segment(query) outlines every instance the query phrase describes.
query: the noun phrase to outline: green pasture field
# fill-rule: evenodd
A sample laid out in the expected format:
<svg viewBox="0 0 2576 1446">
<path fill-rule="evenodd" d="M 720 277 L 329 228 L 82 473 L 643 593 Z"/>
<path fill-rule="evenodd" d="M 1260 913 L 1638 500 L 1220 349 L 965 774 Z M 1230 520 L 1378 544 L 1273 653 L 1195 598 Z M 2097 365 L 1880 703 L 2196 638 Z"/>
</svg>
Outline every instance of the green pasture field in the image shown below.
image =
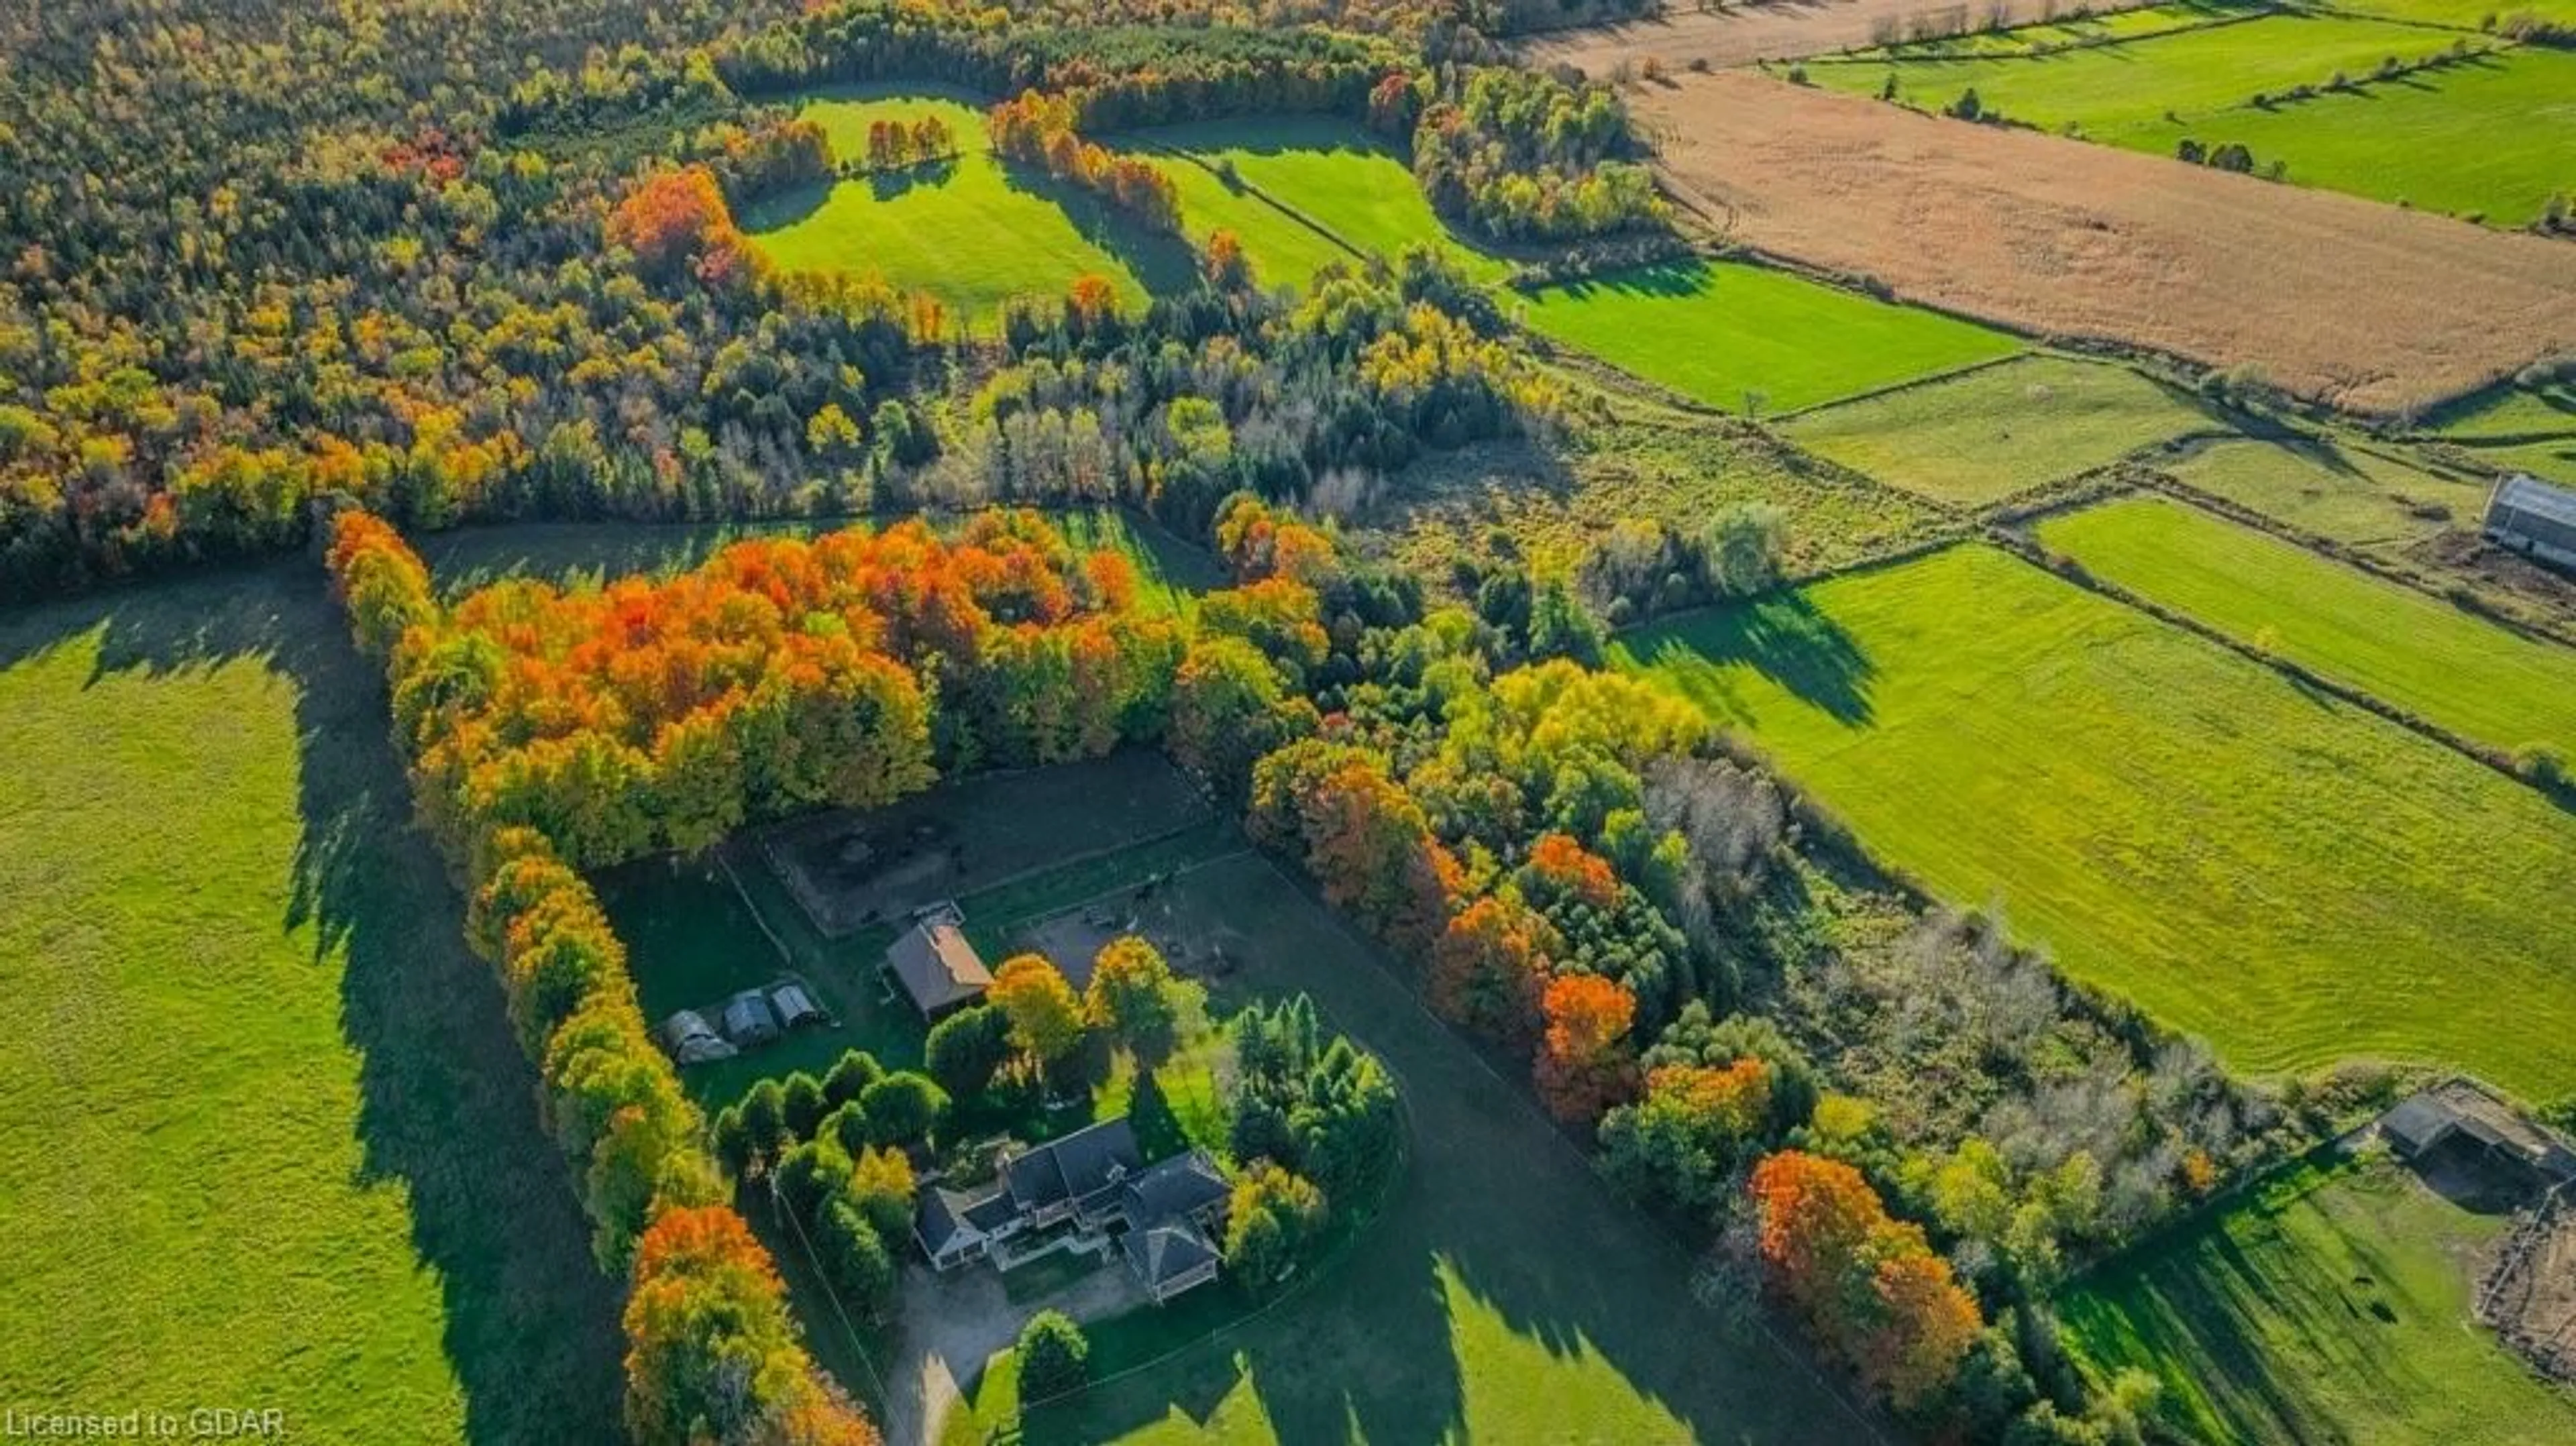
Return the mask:
<svg viewBox="0 0 2576 1446">
<path fill-rule="evenodd" d="M 1457 561 L 1483 554 L 1497 535 L 1540 574 L 1572 570 L 1603 532 L 1624 518 L 1651 518 L 1694 529 L 1734 504 L 1765 503 L 1780 507 L 1788 519 L 1786 564 L 1795 574 L 1839 566 L 1922 539 L 1954 522 L 1940 510 L 1910 494 L 1828 471 L 1767 439 L 1731 436 L 1702 424 L 1587 424 L 1549 448 L 1522 442 L 1495 443 L 1424 458 L 1393 478 L 1383 499 L 1360 519 L 1368 530 L 1388 537 L 1392 555 L 1424 578 L 1446 578 Z"/>
<path fill-rule="evenodd" d="M 2177 1438 L 2277 1446 L 2329 1441 L 2364 1446 L 2441 1442 L 2453 1446 L 2533 1446 L 2576 1439 L 2576 1394 L 2542 1383 L 2472 1318 L 2471 1291 L 2483 1257 L 2510 1221 L 2455 1204 L 2397 1164 L 2305 1161 L 2215 1214 L 2099 1270 L 2060 1296 L 2057 1307 L 2074 1355 L 2096 1374 L 2143 1368 L 2163 1383 L 2157 1411 Z"/>
<path fill-rule="evenodd" d="M 1767 753 L 1879 857 L 1963 905 L 2001 905 L 2021 936 L 2049 946 L 2072 977 L 2130 998 L 2167 1025 L 2208 1040 L 2232 1066 L 2266 1075 L 2357 1056 L 2448 1063 L 2542 1100 L 2576 1087 L 2576 984 L 2565 941 L 2576 936 L 2576 813 L 2452 750 L 2290 681 L 2274 670 L 1979 544 L 1883 569 L 1845 575 L 1752 606 L 1715 610 L 1623 635 L 1618 663 L 1662 681 Z"/>
<path fill-rule="evenodd" d="M 2186 136 L 2209 146 L 2232 142 L 2248 146 L 2260 170 L 2280 159 L 2290 184 L 2316 186 L 2514 228 L 2536 222 L 2550 196 L 2576 187 L 2576 52 L 2520 46 L 2497 55 L 2264 110 L 2248 108 L 2147 125 L 2097 137 L 2130 148 L 2170 156 Z"/>
<path fill-rule="evenodd" d="M 610 579 L 639 574 L 664 578 L 699 565 L 728 544 L 761 536 L 810 536 L 869 523 L 865 518 L 746 523 L 575 523 L 472 527 L 418 538 L 417 546 L 443 593 L 453 598 L 508 577 L 534 577 L 564 588 L 595 587 Z M 1156 613 L 1179 614 L 1195 609 L 1197 595 L 1230 583 L 1222 559 L 1146 518 L 1119 507 L 1053 509 L 1046 515 L 1075 546 L 1091 550 L 1116 549 L 1137 572 L 1139 606 Z"/>
<path fill-rule="evenodd" d="M 1791 443 L 1876 479 L 1951 506 L 1977 508 L 2118 460 L 2142 448 L 2198 431 L 2223 430 L 2226 424 L 2184 395 L 2122 367 L 2037 355 L 1950 378 L 1800 415 L 1779 428 Z"/>
<path fill-rule="evenodd" d="M 2482 31 L 2490 18 L 2502 22 L 2523 14 L 2564 25 L 2576 25 L 2576 0 L 2332 0 L 2321 7 L 2352 14 L 2420 24 Z"/>
<path fill-rule="evenodd" d="M 1138 149 L 1180 153 L 1159 158 L 1181 187 L 1184 224 L 1197 242 L 1219 227 L 1235 230 L 1264 285 L 1304 285 L 1321 266 L 1362 254 L 1392 258 L 1413 244 L 1434 244 L 1476 281 L 1497 282 L 1510 272 L 1510 261 L 1460 238 L 1432 209 L 1402 158 L 1358 125 L 1324 116 L 1200 122 L 1150 130 L 1131 138 Z"/>
<path fill-rule="evenodd" d="M 2483 512 L 2490 485 L 2479 479 L 2445 477 L 2357 448 L 2329 442 L 2231 439 L 2213 442 L 2185 457 L 2163 463 L 2163 470 L 2182 483 L 2302 531 L 2335 541 L 2366 546 L 2410 543 L 2454 528 L 2474 530 Z"/>
<path fill-rule="evenodd" d="M 2465 443 L 2567 437 L 2576 437 L 2576 384 L 2560 384 L 2538 389 L 2512 388 L 2482 399 L 2466 409 L 2440 419 L 2436 431 L 2444 439 Z"/>
<path fill-rule="evenodd" d="M 2389 55 L 2409 63 L 2449 48 L 2454 35 L 2387 22 L 2294 12 L 2034 58 L 2014 56 L 1815 66 L 1809 78 L 1831 88 L 1875 95 L 1893 74 L 1901 101 L 1930 108 L 1944 108 L 1973 87 L 1986 111 L 2053 131 L 2077 126 L 2089 138 L 2116 141 L 2125 130 L 2158 125 L 2170 111 L 2188 122 L 2215 123 L 2215 113 L 2247 105 L 2257 93 L 2282 93 L 2301 85 L 2324 85 L 2340 70 L 2360 80 Z"/>
<path fill-rule="evenodd" d="M 1423 1011 L 1379 956 L 1262 857 L 1246 853 L 1184 875 L 1167 888 L 1174 929 L 1222 943 L 1235 970 L 1210 982 L 1217 1012 L 1307 991 L 1331 1023 L 1385 1060 L 1404 1088 L 1411 1158 L 1379 1215 L 1311 1285 L 1266 1313 L 1198 1338 L 1234 1310 L 1223 1286 L 1091 1327 L 1095 1376 L 1146 1366 L 1018 1422 L 1012 1358 L 1005 1352 L 967 1391 L 940 1439 L 949 1446 L 1011 1438 L 1034 1443 L 1430 1442 L 1439 1440 L 1788 1443 L 1830 1436 L 1852 1420 L 1803 1367 L 1761 1336 L 1704 1312 L 1690 1296 L 1688 1259 L 1614 1197 L 1532 1105 L 1520 1083 L 1496 1079 L 1480 1056 Z"/>
<path fill-rule="evenodd" d="M 2369 575 L 2268 535 L 2161 497 L 2135 497 L 2049 519 L 2036 530 L 2042 544 L 2071 556 L 2092 574 L 2482 744 L 2507 750 L 2547 744 L 2563 757 L 2576 757 L 2576 650 L 2517 634 L 2428 594 Z"/>
<path fill-rule="evenodd" d="M 1077 277 L 1094 273 L 1110 279 L 1130 305 L 1142 305 L 1149 292 L 1187 289 L 1195 268 L 1185 246 L 1134 227 L 1089 195 L 1032 169 L 1006 165 L 987 151 L 982 112 L 952 92 L 870 89 L 809 100 L 799 114 L 820 121 L 833 136 L 837 155 L 863 154 L 866 128 L 873 119 L 913 120 L 935 112 L 955 128 L 965 152 L 957 160 L 887 176 L 845 180 L 765 201 L 739 219 L 770 259 L 783 270 L 876 273 L 900 290 L 928 292 L 948 303 L 956 323 L 988 331 L 1002 302 L 1023 295 L 1060 296 Z"/>
<path fill-rule="evenodd" d="M 1812 74 L 1821 67 L 1944 59 L 2027 55 L 2033 51 L 2138 39 L 2203 26 L 2268 9 L 2261 4 L 2229 4 L 2219 0 L 2184 0 L 2180 3 L 2161 4 L 2002 29 L 1983 29 L 1854 51 L 1846 55 L 1811 58 L 1803 62 Z"/>
<path fill-rule="evenodd" d="M 2013 354 L 2022 344 L 2005 333 L 1929 311 L 1885 303 L 1777 270 L 1738 263 L 1691 260 L 1639 268 L 1506 296 L 1507 309 L 1535 331 L 1702 403 L 1728 412 L 1795 410 Z"/>
<path fill-rule="evenodd" d="M 572 1182 L 532 1108 L 533 1084 L 488 971 L 463 949 L 459 901 L 411 820 L 407 786 L 385 739 L 381 678 L 354 654 L 317 568 L 301 562 L 214 574 L 7 613 L 0 633 L 0 988 L 17 1012 L 0 1104 L 0 1398 L 19 1412 L 277 1408 L 289 1440 L 371 1442 L 604 1440 L 618 1433 L 618 1299 L 592 1261 Z"/>
</svg>

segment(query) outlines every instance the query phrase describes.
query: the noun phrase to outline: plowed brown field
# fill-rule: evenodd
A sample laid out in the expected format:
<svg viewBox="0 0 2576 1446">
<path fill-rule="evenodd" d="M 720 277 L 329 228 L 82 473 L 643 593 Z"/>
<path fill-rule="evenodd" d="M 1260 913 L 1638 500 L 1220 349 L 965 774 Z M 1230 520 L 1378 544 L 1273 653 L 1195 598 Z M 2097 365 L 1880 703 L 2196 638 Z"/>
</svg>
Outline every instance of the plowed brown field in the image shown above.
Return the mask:
<svg viewBox="0 0 2576 1446">
<path fill-rule="evenodd" d="M 1694 11 L 1574 29 L 1532 37 L 1522 46 L 1522 54 L 1534 64 L 1570 63 L 1597 77 L 1607 77 L 1622 60 L 1640 64 L 1651 57 L 1677 69 L 1697 60 L 1718 66 L 1744 65 L 1763 59 L 1790 59 L 1876 45 L 1892 23 L 1897 34 L 1908 34 L 1916 22 L 1928 22 L 1935 33 L 1957 33 L 1986 23 L 1998 7 L 2017 25 L 2065 14 L 2075 7 L 2055 0 L 1985 0 L 1973 7 L 1960 0 L 1774 0 L 1770 3 L 1736 4 L 1723 12 Z M 2090 6 L 2092 14 L 2131 8 L 2154 0 L 2110 0 Z"/>
<path fill-rule="evenodd" d="M 2039 334 L 2129 343 L 2220 368 L 2250 362 L 2296 393 L 2362 412 L 2395 412 L 2458 396 L 2576 343 L 2576 245 L 2049 136 L 1934 118 L 1866 99 L 1834 95 L 1748 73 L 1720 73 L 1643 86 L 1631 100 L 1658 142 L 1667 184 L 1717 229 L 1758 251 L 1837 271 L 1874 276 L 1909 298 Z"/>
</svg>

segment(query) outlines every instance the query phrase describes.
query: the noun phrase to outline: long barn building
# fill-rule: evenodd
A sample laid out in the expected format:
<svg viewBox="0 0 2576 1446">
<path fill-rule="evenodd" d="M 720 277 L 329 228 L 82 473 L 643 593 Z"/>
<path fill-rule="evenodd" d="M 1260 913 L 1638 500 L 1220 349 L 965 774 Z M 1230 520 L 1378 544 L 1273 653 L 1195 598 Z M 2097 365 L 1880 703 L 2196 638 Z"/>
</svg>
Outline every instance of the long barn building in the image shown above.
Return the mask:
<svg viewBox="0 0 2576 1446">
<path fill-rule="evenodd" d="M 2576 491 L 2543 482 L 2531 476 L 2517 474 L 2503 479 L 2492 493 L 2482 532 L 2489 541 L 2565 567 L 2576 568 Z"/>
</svg>

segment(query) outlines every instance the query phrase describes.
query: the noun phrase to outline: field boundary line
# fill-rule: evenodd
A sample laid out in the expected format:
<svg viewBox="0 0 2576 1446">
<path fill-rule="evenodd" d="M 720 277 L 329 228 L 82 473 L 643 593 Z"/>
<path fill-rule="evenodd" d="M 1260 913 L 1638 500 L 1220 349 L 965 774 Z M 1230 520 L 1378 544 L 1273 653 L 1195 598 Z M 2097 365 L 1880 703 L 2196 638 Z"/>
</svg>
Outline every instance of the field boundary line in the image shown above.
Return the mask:
<svg viewBox="0 0 2576 1446">
<path fill-rule="evenodd" d="M 1819 412 L 1880 399 L 1910 390 L 1931 386 L 2034 357 L 2057 355 L 2041 344 L 2015 333 L 2006 332 L 2021 344 L 2017 349 L 1999 356 L 1985 358 L 1939 371 L 1838 397 L 1772 413 L 1765 420 L 1777 423 L 1789 422 Z M 2086 358 L 2105 365 L 2121 364 Z M 1890 304 L 1909 306 L 1913 304 L 1899 302 Z"/>
<path fill-rule="evenodd" d="M 2576 635 L 2553 621 L 2502 614 L 2485 606 L 2465 607 L 2422 575 L 2408 571 L 2348 544 L 2304 530 L 2197 487 L 2160 468 L 2149 466 L 2140 469 L 2152 487 L 2189 505 L 2427 597 L 2443 601 L 2456 609 L 2530 640 L 2566 648 L 2576 648 Z M 2367 454 L 2421 472 L 2425 469 L 2364 447 Z"/>
<path fill-rule="evenodd" d="M 2171 37 L 2303 13 L 2300 7 L 2269 2 L 2241 13 L 2208 16 L 2188 24 L 2134 35 L 2108 35 L 2076 38 L 2042 53 L 2029 48 L 1997 52 L 1948 55 L 1874 55 L 1867 53 L 1971 37 L 1963 33 L 1832 52 L 1786 61 L 1768 60 L 1758 63 L 1763 70 L 1782 64 L 1819 64 L 1842 67 L 2052 59 L 2070 52 L 2140 44 Z M 2008 35 L 2017 30 L 2085 18 L 2067 14 L 2054 21 L 2035 20 L 1980 33 Z M 2092 18 L 2134 10 L 2156 8 L 2155 0 L 2147 3 L 2094 13 Z M 2341 18 L 2383 19 L 2334 11 Z"/>
<path fill-rule="evenodd" d="M 2454 752 L 2536 793 L 2559 808 L 2576 811 L 2576 798 L 2524 775 L 2503 749 L 2485 746 L 2366 690 L 2320 672 L 2285 655 L 2269 652 L 2186 612 L 2154 600 L 2098 575 L 2079 560 L 2068 556 L 2072 571 L 2051 561 L 2056 556 L 2029 533 L 2000 524 L 1988 529 L 1988 542 L 2045 573 L 2157 621 L 2203 639 L 2279 675 L 2295 687 L 2316 690 Z"/>
<path fill-rule="evenodd" d="M 1148 142 L 1147 148 L 1161 154 L 1179 159 L 1206 172 L 1222 186 L 1249 196 L 1300 226 L 1312 232 L 1362 262 L 1372 259 L 1373 253 L 1367 252 L 1315 218 L 1273 195 L 1238 173 L 1231 176 L 1203 157 L 1185 148 Z"/>
<path fill-rule="evenodd" d="M 784 965 L 794 969 L 796 962 L 795 956 L 769 922 L 734 867 L 726 848 L 720 846 L 714 851 L 718 866 L 764 936 L 770 943 Z"/>
</svg>

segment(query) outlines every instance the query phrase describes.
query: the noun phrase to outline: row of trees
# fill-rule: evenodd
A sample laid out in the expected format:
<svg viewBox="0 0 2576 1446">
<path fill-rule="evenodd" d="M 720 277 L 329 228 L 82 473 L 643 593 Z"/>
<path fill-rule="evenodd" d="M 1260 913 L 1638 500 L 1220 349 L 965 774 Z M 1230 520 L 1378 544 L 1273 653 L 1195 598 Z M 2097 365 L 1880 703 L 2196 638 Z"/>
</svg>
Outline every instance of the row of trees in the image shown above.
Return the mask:
<svg viewBox="0 0 2576 1446">
<path fill-rule="evenodd" d="M 1082 138 L 1075 130 L 1075 105 L 1069 97 L 1030 91 L 993 107 L 986 120 L 995 152 L 1007 159 L 1044 169 L 1050 176 L 1094 193 L 1149 230 L 1175 236 L 1181 233 L 1181 211 L 1176 184 L 1158 166 L 1140 157 L 1114 152 Z"/>
<path fill-rule="evenodd" d="M 638 1442 L 761 1441 L 860 1446 L 877 1438 L 862 1414 L 825 1384 L 802 1346 L 770 1258 L 728 1204 L 722 1168 L 704 1144 L 704 1124 L 647 1029 L 621 947 L 590 888 L 542 831 L 476 818 L 440 838 L 472 884 L 466 928 L 470 944 L 497 970 L 514 1031 L 539 1068 L 545 1121 L 574 1168 L 593 1227 L 593 1249 L 603 1269 L 629 1272 L 626 1421 Z M 351 513 L 337 527 L 328 561 L 362 649 L 385 665 L 397 694 L 415 684 L 440 613 L 419 560 L 380 521 Z"/>
<path fill-rule="evenodd" d="M 504 823 L 537 827 L 576 864 L 591 868 L 666 848 L 702 850 L 750 820 L 826 805 L 879 805 L 927 786 L 941 768 L 1062 761 L 1159 735 L 1182 645 L 1176 625 L 1135 611 L 1133 569 L 1114 553 L 1077 553 L 1048 522 L 1029 514 L 984 513 L 947 541 L 916 521 L 877 531 L 736 543 L 690 574 L 569 593 L 524 580 L 480 591 L 412 638 L 393 701 L 397 725 L 414 752 L 423 813 L 449 832 Z"/>
</svg>

